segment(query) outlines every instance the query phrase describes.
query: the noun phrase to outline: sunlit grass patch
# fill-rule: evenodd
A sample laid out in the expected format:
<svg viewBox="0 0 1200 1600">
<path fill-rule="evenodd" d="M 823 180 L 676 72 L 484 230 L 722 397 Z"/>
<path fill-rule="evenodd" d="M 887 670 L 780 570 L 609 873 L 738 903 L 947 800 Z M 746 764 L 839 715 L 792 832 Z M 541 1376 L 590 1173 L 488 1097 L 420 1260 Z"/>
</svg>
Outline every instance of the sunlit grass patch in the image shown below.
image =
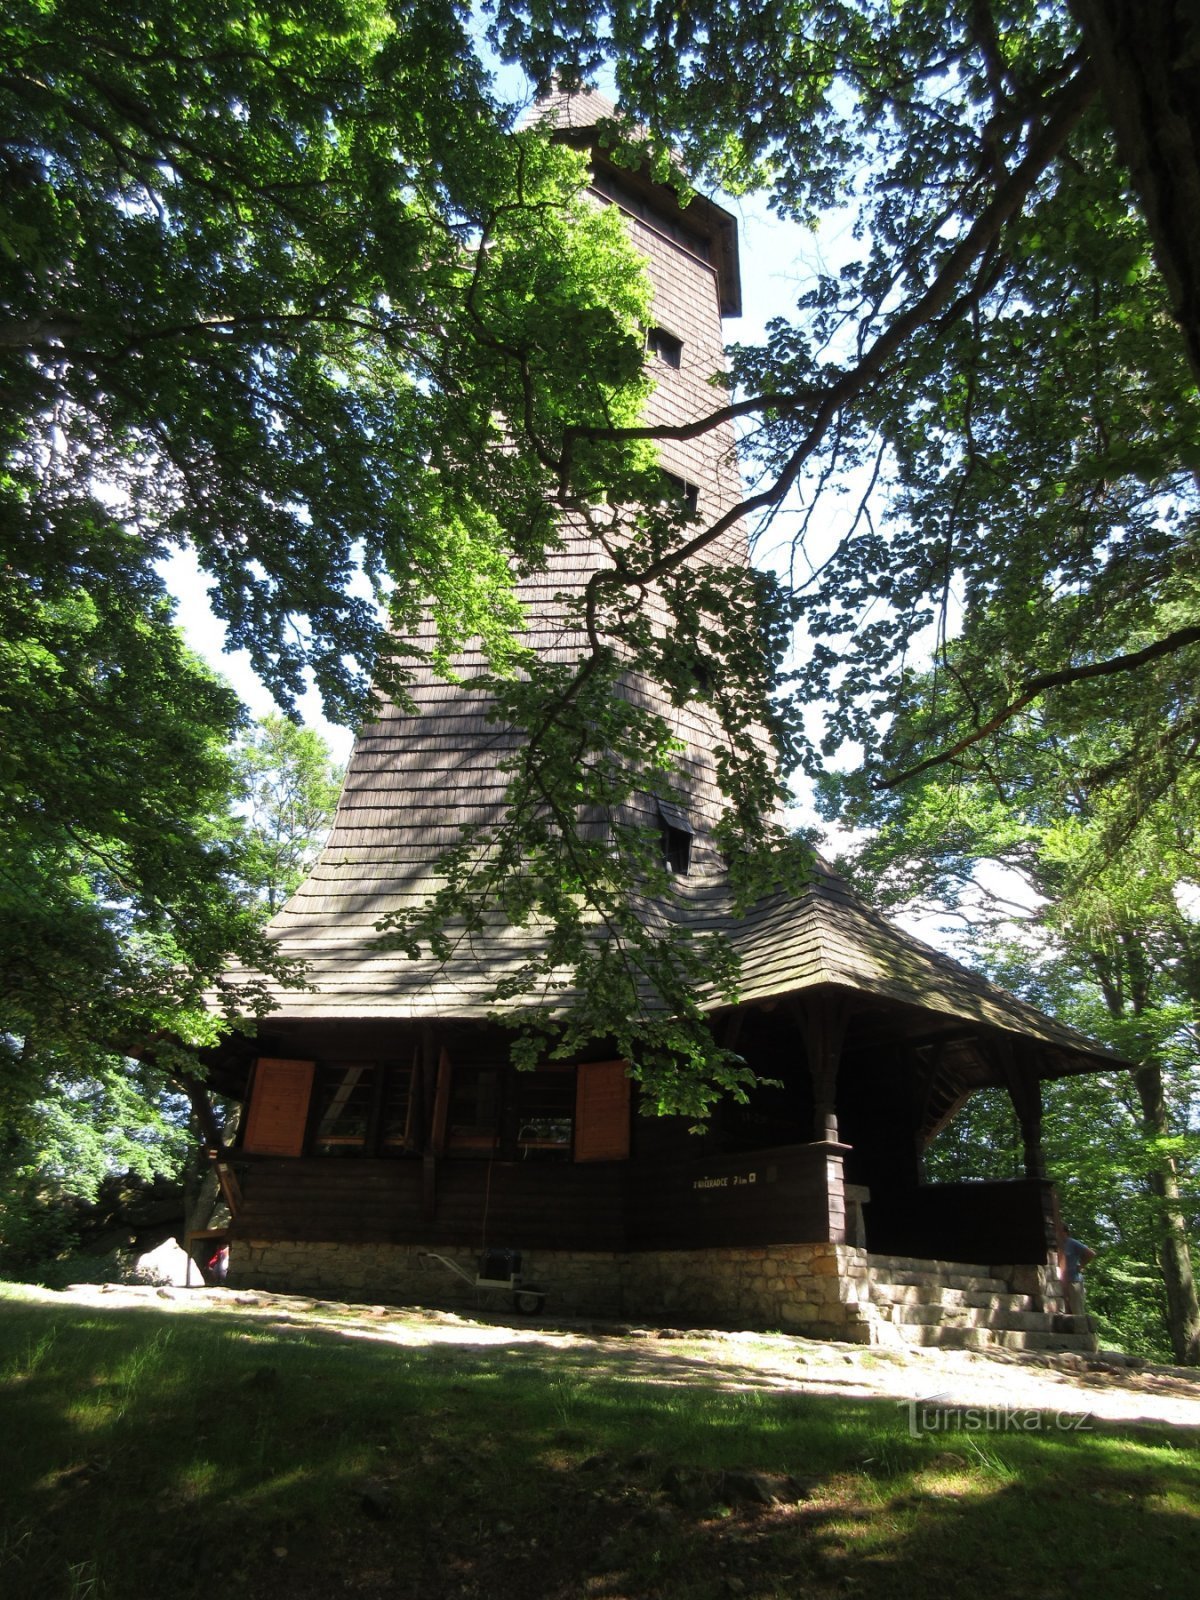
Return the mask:
<svg viewBox="0 0 1200 1600">
<path fill-rule="evenodd" d="M 194 1598 L 216 1592 L 308 1600 L 346 1591 L 370 1597 L 443 1594 L 493 1600 L 618 1600 L 791 1600 L 852 1595 L 942 1600 L 1011 1590 L 1030 1546 L 1062 1553 L 1040 1572 L 1035 1595 L 1073 1594 L 1061 1572 L 1100 1600 L 1183 1593 L 1171 1585 L 1200 1559 L 1195 1450 L 1176 1433 L 910 1436 L 907 1408 L 888 1402 L 619 1379 L 576 1347 L 395 1345 L 310 1324 L 248 1323 L 233 1309 L 210 1315 L 32 1305 L 0 1299 L 0 1395 L 6 1426 L 0 1432 L 0 1592 L 6 1600 L 45 1600 L 86 1584 L 96 1596 Z"/>
</svg>

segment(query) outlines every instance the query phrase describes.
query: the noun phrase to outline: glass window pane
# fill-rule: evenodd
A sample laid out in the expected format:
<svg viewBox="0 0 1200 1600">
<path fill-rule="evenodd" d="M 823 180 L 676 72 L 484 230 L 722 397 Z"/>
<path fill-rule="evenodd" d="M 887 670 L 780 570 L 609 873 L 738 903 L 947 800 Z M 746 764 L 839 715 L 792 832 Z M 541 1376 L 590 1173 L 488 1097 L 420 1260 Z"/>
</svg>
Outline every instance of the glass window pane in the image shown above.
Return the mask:
<svg viewBox="0 0 1200 1600">
<path fill-rule="evenodd" d="M 317 1071 L 317 1108 L 313 1147 L 314 1153 L 325 1155 L 361 1154 L 365 1148 L 370 1121 L 376 1068 L 370 1063 L 321 1063 Z"/>
<path fill-rule="evenodd" d="M 517 1154 L 522 1159 L 558 1156 L 569 1159 L 572 1145 L 575 1099 L 574 1071 L 569 1070 L 540 1070 L 530 1073 L 514 1072 L 510 1089 L 513 1101 Z"/>
<path fill-rule="evenodd" d="M 501 1069 L 456 1064 L 453 1069 L 449 1108 L 447 1136 L 448 1147 L 463 1150 L 491 1151 L 497 1143 L 502 1098 Z"/>
</svg>

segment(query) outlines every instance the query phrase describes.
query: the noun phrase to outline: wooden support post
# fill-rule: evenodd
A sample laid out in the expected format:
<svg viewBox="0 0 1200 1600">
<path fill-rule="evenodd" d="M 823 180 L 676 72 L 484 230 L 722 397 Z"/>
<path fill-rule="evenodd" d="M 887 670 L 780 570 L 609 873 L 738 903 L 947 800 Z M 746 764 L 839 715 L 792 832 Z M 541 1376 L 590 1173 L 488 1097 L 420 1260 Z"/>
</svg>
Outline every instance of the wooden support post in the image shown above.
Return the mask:
<svg viewBox="0 0 1200 1600">
<path fill-rule="evenodd" d="M 912 1070 L 913 1102 L 913 1141 L 918 1185 L 925 1183 L 924 1166 L 924 1154 L 931 1137 L 925 1130 L 932 1123 L 931 1102 L 944 1047 L 937 1041 L 930 1045 L 906 1051 L 905 1057 Z"/>
<path fill-rule="evenodd" d="M 1042 1139 L 1042 1123 L 1043 1115 L 1040 1079 L 1035 1074 L 1030 1081 L 1031 1106 L 1027 1114 L 1021 1121 L 1026 1177 L 1045 1180 L 1047 1174 Z"/>
<path fill-rule="evenodd" d="M 409 1099 L 405 1122 L 404 1144 L 407 1151 L 423 1151 L 427 1142 L 427 1123 L 426 1112 L 427 1100 L 424 1077 L 422 1040 L 418 1038 L 414 1043 L 411 1057 Z"/>
<path fill-rule="evenodd" d="M 837 1144 L 838 1140 L 836 1097 L 838 1072 L 849 1013 L 847 1003 L 840 998 L 818 995 L 805 1000 L 799 1007 L 814 1101 L 813 1140 Z"/>
<path fill-rule="evenodd" d="M 452 1067 L 447 1050 L 443 1046 L 436 1054 L 435 1087 L 432 1097 L 432 1113 L 429 1139 L 423 1157 L 423 1209 L 425 1221 L 433 1221 L 436 1216 L 437 1182 L 437 1160 L 445 1151 L 451 1081 Z M 431 1028 L 425 1038 L 426 1070 L 436 1045 Z"/>
<path fill-rule="evenodd" d="M 796 1007 L 802 1029 L 813 1094 L 813 1141 L 825 1147 L 826 1238 L 832 1243 L 843 1244 L 848 1239 L 844 1176 L 844 1147 L 839 1144 L 837 1109 L 837 1079 L 849 1012 L 848 1004 L 840 996 L 814 995 Z"/>
<path fill-rule="evenodd" d="M 438 1049 L 433 1027 L 427 1023 L 421 1026 L 417 1066 L 420 1075 L 421 1091 L 420 1095 L 423 1115 L 420 1130 L 420 1147 L 424 1150 L 431 1146 L 433 1135 L 433 1120 L 436 1097 L 438 1062 Z"/>
<path fill-rule="evenodd" d="M 1046 1170 L 1042 1140 L 1043 1104 L 1037 1054 L 1028 1047 L 1018 1047 L 1014 1052 L 1014 1086 L 1013 1097 L 1022 1134 L 1025 1173 L 1028 1178 L 1045 1180 Z"/>
<path fill-rule="evenodd" d="M 1022 1136 L 1025 1174 L 1028 1178 L 1045 1179 L 1046 1173 L 1042 1139 L 1043 1112 L 1038 1052 L 1029 1042 L 1013 1039 L 1006 1035 L 996 1034 L 987 1041 L 986 1053 L 1000 1067 L 1015 1110 Z"/>
<path fill-rule="evenodd" d="M 431 1132 L 429 1148 L 435 1156 L 444 1153 L 446 1140 L 452 1067 L 448 1053 L 442 1047 L 438 1059 Z"/>
</svg>

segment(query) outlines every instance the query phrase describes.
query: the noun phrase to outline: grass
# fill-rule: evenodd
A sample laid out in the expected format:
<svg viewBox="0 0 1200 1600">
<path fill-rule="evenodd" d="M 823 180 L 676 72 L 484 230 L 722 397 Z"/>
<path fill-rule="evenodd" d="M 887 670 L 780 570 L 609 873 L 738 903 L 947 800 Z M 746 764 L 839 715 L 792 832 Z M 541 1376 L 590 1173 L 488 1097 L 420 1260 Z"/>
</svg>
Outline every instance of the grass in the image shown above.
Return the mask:
<svg viewBox="0 0 1200 1600">
<path fill-rule="evenodd" d="M 1036 1597 L 1191 1597 L 1200 1565 L 1200 1487 L 1194 1435 L 1173 1430 L 909 1436 L 907 1411 L 893 1403 L 627 1380 L 571 1351 L 514 1342 L 475 1346 L 397 1345 L 364 1336 L 364 1331 L 249 1319 L 228 1308 L 205 1316 L 140 1307 L 109 1310 L 31 1301 L 0 1289 L 0 1591 L 5 1600 L 139 1600 L 140 1596 L 383 1597 L 596 1600 L 797 1600 L 801 1596 L 949 1600 L 988 1592 Z M 727 1491 L 723 1474 L 741 1471 L 793 1482 L 789 1504 L 757 1505 Z"/>
</svg>

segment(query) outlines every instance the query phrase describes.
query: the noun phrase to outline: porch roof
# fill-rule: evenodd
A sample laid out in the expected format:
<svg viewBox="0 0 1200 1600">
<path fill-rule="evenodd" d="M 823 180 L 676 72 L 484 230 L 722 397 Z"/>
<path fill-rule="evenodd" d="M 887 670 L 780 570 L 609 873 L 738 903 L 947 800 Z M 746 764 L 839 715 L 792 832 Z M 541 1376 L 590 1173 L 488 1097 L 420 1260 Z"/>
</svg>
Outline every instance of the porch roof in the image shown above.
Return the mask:
<svg viewBox="0 0 1200 1600">
<path fill-rule="evenodd" d="M 695 936 L 722 935 L 738 953 L 742 976 L 735 1001 L 715 991 L 699 1000 L 710 1013 L 830 989 L 857 995 L 895 1013 L 903 1037 L 961 1032 L 954 1024 L 998 1029 L 1051 1047 L 1044 1076 L 1125 1066 L 1120 1057 L 1026 1003 L 898 927 L 861 900 L 843 879 L 818 859 L 809 885 L 797 896 L 778 895 L 736 914 L 724 874 L 708 873 L 678 880 L 676 904 L 649 907 L 652 917 L 684 922 Z M 498 915 L 477 933 L 459 934 L 451 960 L 411 959 L 401 951 L 381 949 L 374 922 L 389 908 L 385 882 L 376 881 L 376 894 L 349 907 L 341 898 L 323 908 L 312 903 L 311 882 L 271 925 L 283 952 L 307 962 L 311 987 L 301 991 L 271 986 L 274 1022 L 351 1020 L 396 1023 L 440 1019 L 481 1020 L 504 1013 L 492 998 L 497 980 L 515 973 L 540 951 L 542 935 L 536 927 L 511 928 Z M 561 1012 L 575 996 L 550 979 L 513 1004 L 540 1003 Z"/>
</svg>

